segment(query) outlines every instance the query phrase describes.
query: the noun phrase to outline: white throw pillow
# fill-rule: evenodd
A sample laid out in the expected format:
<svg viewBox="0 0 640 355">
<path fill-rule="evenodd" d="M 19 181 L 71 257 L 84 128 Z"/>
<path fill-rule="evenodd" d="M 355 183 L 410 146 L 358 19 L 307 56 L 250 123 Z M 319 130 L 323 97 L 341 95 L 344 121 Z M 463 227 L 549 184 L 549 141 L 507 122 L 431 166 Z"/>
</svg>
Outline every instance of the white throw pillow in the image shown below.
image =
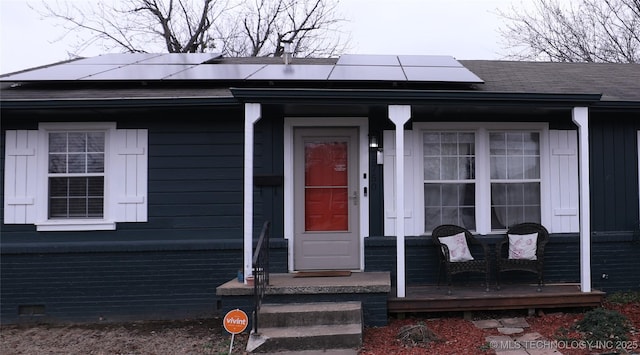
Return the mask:
<svg viewBox="0 0 640 355">
<path fill-rule="evenodd" d="M 469 261 L 474 259 L 470 253 L 466 240 L 464 231 L 460 233 L 455 235 L 444 237 L 439 237 L 439 241 L 447 246 L 449 250 L 450 261 L 453 262 Z"/>
<path fill-rule="evenodd" d="M 525 234 L 524 235 L 510 234 L 508 235 L 509 241 L 509 259 L 537 260 L 536 254 L 538 233 Z"/>
</svg>

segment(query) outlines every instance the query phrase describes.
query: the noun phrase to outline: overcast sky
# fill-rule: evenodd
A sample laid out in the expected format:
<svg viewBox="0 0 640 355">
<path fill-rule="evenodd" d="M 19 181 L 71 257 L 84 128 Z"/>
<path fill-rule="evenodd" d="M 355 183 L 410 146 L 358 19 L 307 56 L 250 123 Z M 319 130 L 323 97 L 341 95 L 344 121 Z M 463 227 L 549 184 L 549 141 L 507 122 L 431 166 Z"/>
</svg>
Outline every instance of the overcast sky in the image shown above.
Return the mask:
<svg viewBox="0 0 640 355">
<path fill-rule="evenodd" d="M 340 9 L 349 23 L 344 24 L 343 29 L 351 34 L 351 48 L 348 52 L 354 54 L 405 54 L 450 55 L 458 59 L 501 59 L 505 53 L 498 30 L 504 21 L 496 14 L 498 9 L 507 10 L 512 6 L 531 6 L 532 0 L 340 0 Z M 68 59 L 68 44 L 55 41 L 60 32 L 28 7 L 25 0 L 0 0 L 0 73 L 6 73 Z M 86 52 L 81 55 L 88 56 L 100 54 L 96 52 Z"/>
</svg>

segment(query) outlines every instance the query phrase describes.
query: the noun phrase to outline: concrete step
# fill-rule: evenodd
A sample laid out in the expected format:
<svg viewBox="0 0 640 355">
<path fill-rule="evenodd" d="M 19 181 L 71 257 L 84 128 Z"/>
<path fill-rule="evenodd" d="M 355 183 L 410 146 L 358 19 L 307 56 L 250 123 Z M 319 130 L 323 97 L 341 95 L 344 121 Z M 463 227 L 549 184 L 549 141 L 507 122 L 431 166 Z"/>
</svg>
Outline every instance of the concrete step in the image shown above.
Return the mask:
<svg viewBox="0 0 640 355">
<path fill-rule="evenodd" d="M 259 334 L 251 334 L 249 338 L 246 351 L 258 353 L 284 351 L 324 350 L 330 353 L 329 349 L 358 349 L 362 344 L 362 325 L 358 323 L 356 324 L 303 326 L 287 327 L 263 328 L 259 329 Z"/>
<path fill-rule="evenodd" d="M 353 323 L 362 324 L 362 308 L 360 302 L 319 302 L 317 303 L 281 304 L 263 304 L 259 313 L 259 328 L 264 327 L 268 328 L 279 327 L 291 327 L 317 325 L 346 324 Z"/>
</svg>

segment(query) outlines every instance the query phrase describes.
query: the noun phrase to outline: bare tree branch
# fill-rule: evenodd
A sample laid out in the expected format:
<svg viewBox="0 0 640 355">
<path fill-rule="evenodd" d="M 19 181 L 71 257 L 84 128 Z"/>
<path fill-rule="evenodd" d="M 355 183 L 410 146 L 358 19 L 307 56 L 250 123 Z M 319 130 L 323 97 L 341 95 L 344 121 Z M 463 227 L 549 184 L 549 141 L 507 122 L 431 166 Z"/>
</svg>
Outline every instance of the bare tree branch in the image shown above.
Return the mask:
<svg viewBox="0 0 640 355">
<path fill-rule="evenodd" d="M 507 11 L 498 11 L 499 15 L 507 22 L 500 31 L 505 42 L 505 46 L 508 51 L 506 58 L 522 60 L 533 60 L 599 62 L 628 62 L 635 63 L 640 61 L 640 0 L 582 0 L 570 2 L 555 0 L 536 0 L 534 9 L 530 10 L 512 7 Z"/>
<path fill-rule="evenodd" d="M 282 40 L 294 41 L 296 55 L 305 56 L 319 53 L 332 55 L 345 49 L 348 42 L 340 31 L 340 25 L 344 20 L 338 18 L 336 10 L 337 0 L 122 0 L 115 2 L 111 0 L 89 0 L 81 2 L 70 0 L 42 0 L 41 6 L 35 9 L 45 18 L 54 22 L 65 31 L 57 40 L 76 40 L 71 51 L 76 56 L 90 48 L 101 47 L 103 52 L 117 51 L 136 52 L 203 52 L 215 50 L 227 56 L 258 56 L 281 55 L 283 51 Z"/>
</svg>

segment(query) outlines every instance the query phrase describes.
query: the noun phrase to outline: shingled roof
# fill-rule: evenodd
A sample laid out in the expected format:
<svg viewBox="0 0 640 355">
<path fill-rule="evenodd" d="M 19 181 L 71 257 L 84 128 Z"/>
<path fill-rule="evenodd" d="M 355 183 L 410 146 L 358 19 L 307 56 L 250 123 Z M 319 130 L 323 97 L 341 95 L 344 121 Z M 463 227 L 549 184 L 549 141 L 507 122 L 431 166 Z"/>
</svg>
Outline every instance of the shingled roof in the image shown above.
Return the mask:
<svg viewBox="0 0 640 355">
<path fill-rule="evenodd" d="M 460 60 L 462 64 L 484 80 L 484 85 L 478 85 L 478 90 L 494 92 L 543 93 L 572 94 L 602 94 L 602 101 L 629 101 L 640 102 L 640 64 L 584 63 L 519 62 L 518 61 Z"/>
<path fill-rule="evenodd" d="M 259 84 L 266 91 L 270 87 L 326 89 L 330 90 L 338 88 L 397 90 L 410 89 L 424 92 L 445 90 L 462 94 L 467 93 L 583 95 L 601 95 L 601 102 L 629 104 L 636 106 L 640 105 L 640 64 L 569 63 L 529 62 L 485 60 L 459 60 L 460 64 L 481 79 L 481 82 L 457 83 L 412 81 L 408 75 L 406 80 L 397 83 L 392 80 L 368 81 L 346 79 L 339 82 L 327 80 L 311 80 L 305 81 L 277 80 L 250 81 L 208 78 L 204 80 L 193 78 L 186 80 L 136 80 L 113 82 L 87 79 L 62 81 L 58 80 L 12 80 L 26 75 L 0 75 L 1 89 L 0 101 L 76 100 L 89 99 L 138 99 L 143 98 L 166 99 L 216 98 L 233 101 L 232 87 L 252 87 Z M 219 64 L 226 65 L 258 67 L 262 65 L 273 68 L 277 65 L 284 65 L 280 58 L 225 58 L 219 57 L 199 65 L 214 67 Z M 315 68 L 335 68 L 341 59 L 331 58 L 294 58 L 293 65 L 309 65 Z M 68 65 L 69 61 L 58 64 Z"/>
</svg>

